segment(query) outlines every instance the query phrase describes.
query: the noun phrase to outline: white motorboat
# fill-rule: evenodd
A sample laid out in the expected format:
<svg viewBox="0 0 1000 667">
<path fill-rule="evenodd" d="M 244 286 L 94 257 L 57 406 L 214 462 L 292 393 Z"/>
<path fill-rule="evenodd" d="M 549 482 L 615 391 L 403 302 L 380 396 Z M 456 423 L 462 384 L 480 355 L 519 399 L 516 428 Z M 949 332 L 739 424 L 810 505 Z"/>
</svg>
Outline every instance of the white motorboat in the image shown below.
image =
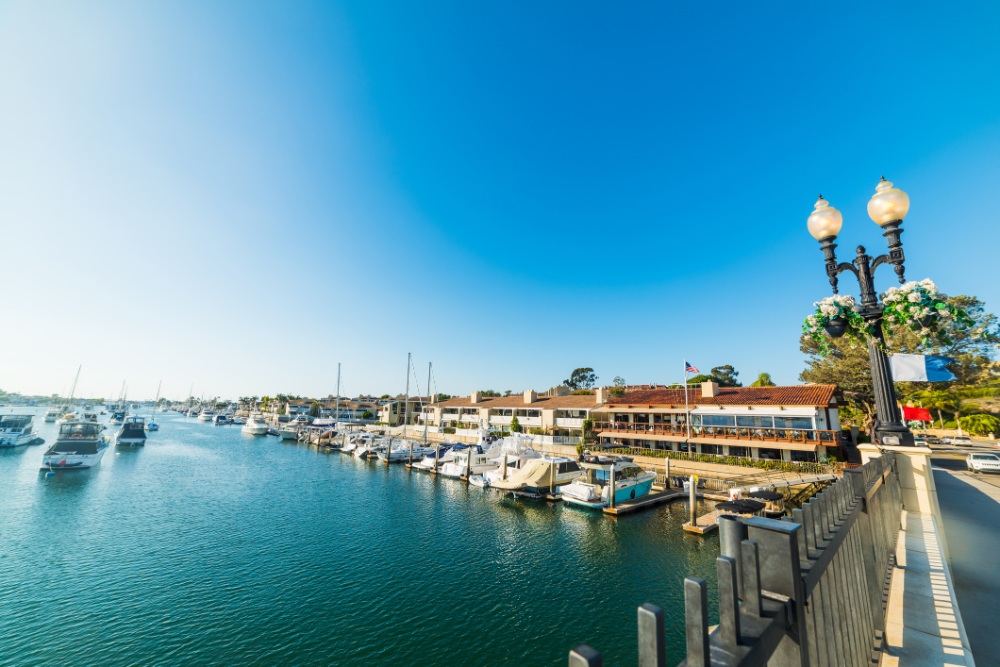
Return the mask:
<svg viewBox="0 0 1000 667">
<path fill-rule="evenodd" d="M 499 452 L 496 461 L 496 467 L 483 473 L 478 480 L 470 478 L 470 483 L 484 488 L 490 486 L 493 482 L 508 479 L 511 474 L 520 469 L 529 461 L 540 458 L 540 454 L 530 446 L 532 441 L 531 436 L 516 433 L 511 436 L 501 440 L 496 448 Z"/>
<path fill-rule="evenodd" d="M 581 475 L 581 468 L 579 462 L 575 459 L 562 456 L 544 456 L 525 462 L 523 467 L 509 474 L 507 480 L 499 480 L 491 483 L 491 487 L 503 490 L 537 492 L 541 489 L 548 490 L 572 482 Z"/>
<path fill-rule="evenodd" d="M 470 445 L 460 444 L 443 443 L 436 452 L 432 447 L 432 451 L 419 460 L 413 463 L 412 467 L 419 470 L 432 471 L 439 468 L 445 464 L 453 461 L 456 453 L 467 449 Z M 437 460 L 435 465 L 435 458 Z"/>
<path fill-rule="evenodd" d="M 366 432 L 345 434 L 343 445 L 339 450 L 344 453 L 353 453 L 359 445 L 366 444 L 375 437 Z"/>
<path fill-rule="evenodd" d="M 0 447 L 14 447 L 34 444 L 38 444 L 39 439 L 33 425 L 33 415 L 22 415 L 10 414 L 0 416 Z"/>
<path fill-rule="evenodd" d="M 378 452 L 378 457 L 380 461 L 394 463 L 422 459 L 428 454 L 433 455 L 434 451 L 432 447 L 423 446 L 409 440 L 397 440 L 390 442 L 386 448 Z"/>
<path fill-rule="evenodd" d="M 245 425 L 247 422 L 247 418 L 240 416 L 234 416 L 230 418 L 230 422 L 234 425 Z"/>
<path fill-rule="evenodd" d="M 282 440 L 298 440 L 303 430 L 308 428 L 310 420 L 306 415 L 298 415 L 285 424 L 284 426 L 278 429 L 278 434 Z"/>
<path fill-rule="evenodd" d="M 59 433 L 56 441 L 43 455 L 43 470 L 86 469 L 98 465 L 108 447 L 108 440 L 101 435 L 102 426 L 98 423 L 77 422 L 65 422 L 60 427 Z"/>
<path fill-rule="evenodd" d="M 605 457 L 594 457 L 595 461 L 585 461 L 580 464 L 585 474 L 576 480 L 559 488 L 565 502 L 592 509 L 602 509 L 610 505 L 612 469 L 614 473 L 614 497 L 616 503 L 643 497 L 649 494 L 655 477 L 655 472 L 644 470 L 630 459 L 617 457 L 610 460 L 600 460 Z"/>
<path fill-rule="evenodd" d="M 387 446 L 382 438 L 372 437 L 359 440 L 352 452 L 353 456 L 360 459 L 369 459 L 377 457 L 379 450 Z"/>
<path fill-rule="evenodd" d="M 466 449 L 455 453 L 453 460 L 439 467 L 438 474 L 452 478 L 472 477 L 474 475 L 481 475 L 488 471 L 497 468 L 497 452 L 492 449 L 486 450 L 480 445 L 474 445 Z"/>
<path fill-rule="evenodd" d="M 200 421 L 213 422 L 216 415 L 216 411 L 209 409 L 203 409 L 198 415 L 197 419 Z"/>
<path fill-rule="evenodd" d="M 252 414 L 241 428 L 242 433 L 255 436 L 259 436 L 266 435 L 270 427 L 264 420 L 261 414 Z"/>
<path fill-rule="evenodd" d="M 145 425 L 145 418 L 137 416 L 128 416 L 116 432 L 115 441 L 116 446 L 132 447 L 137 446 L 143 446 L 146 440 Z"/>
<path fill-rule="evenodd" d="M 47 410 L 43 420 L 47 423 L 55 423 L 57 419 L 61 416 L 62 412 L 58 409 L 54 408 L 51 408 Z"/>
</svg>

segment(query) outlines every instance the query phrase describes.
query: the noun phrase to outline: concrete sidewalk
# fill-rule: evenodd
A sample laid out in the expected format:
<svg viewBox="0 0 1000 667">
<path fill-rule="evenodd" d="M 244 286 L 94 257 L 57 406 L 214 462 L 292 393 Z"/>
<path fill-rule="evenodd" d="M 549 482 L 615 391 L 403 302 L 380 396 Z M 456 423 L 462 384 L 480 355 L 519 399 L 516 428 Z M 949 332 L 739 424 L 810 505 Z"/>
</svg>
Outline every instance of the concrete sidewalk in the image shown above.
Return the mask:
<svg viewBox="0 0 1000 667">
<path fill-rule="evenodd" d="M 954 586 L 961 609 L 971 648 L 982 664 L 1000 664 L 1000 633 L 996 624 L 998 604 L 1000 600 L 1000 572 L 997 567 L 1000 550 L 1000 475 L 975 475 L 965 471 L 964 461 L 953 469 L 933 468 L 934 478 L 937 489 Z"/>
<path fill-rule="evenodd" d="M 946 563 L 945 550 L 934 515 L 903 511 L 902 528 L 896 550 L 897 560 L 893 571 L 886 623 L 886 643 L 888 650 L 880 659 L 880 667 L 971 666 L 975 664 L 958 606 L 951 575 Z"/>
</svg>

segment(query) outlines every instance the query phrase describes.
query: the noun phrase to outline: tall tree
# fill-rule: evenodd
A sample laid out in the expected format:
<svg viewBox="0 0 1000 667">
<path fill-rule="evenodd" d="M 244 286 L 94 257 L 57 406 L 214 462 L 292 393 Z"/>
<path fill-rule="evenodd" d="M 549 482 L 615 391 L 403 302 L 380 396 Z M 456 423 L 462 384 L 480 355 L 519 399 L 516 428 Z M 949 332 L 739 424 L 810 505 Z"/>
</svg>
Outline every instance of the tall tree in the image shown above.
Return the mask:
<svg viewBox="0 0 1000 667">
<path fill-rule="evenodd" d="M 737 379 L 739 374 L 732 365 L 724 365 L 712 368 L 710 374 L 713 380 L 723 387 L 739 387 L 743 385 Z"/>
<path fill-rule="evenodd" d="M 564 385 L 573 390 L 587 389 L 591 389 L 597 381 L 598 377 L 592 368 L 587 367 L 574 369 L 569 379 L 563 381 Z"/>
</svg>

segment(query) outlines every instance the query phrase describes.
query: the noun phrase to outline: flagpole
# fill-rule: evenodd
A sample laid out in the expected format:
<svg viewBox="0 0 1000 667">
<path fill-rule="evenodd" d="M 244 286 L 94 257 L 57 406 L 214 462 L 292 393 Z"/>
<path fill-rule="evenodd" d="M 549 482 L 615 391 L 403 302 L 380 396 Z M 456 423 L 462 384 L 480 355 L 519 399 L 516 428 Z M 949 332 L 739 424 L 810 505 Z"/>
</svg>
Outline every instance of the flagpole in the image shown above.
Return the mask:
<svg viewBox="0 0 1000 667">
<path fill-rule="evenodd" d="M 689 446 L 690 451 L 690 439 L 691 435 L 690 420 L 690 414 L 688 401 L 687 372 L 687 363 L 684 359 L 684 377 L 685 399 L 686 427 L 687 435 L 687 439 Z"/>
</svg>

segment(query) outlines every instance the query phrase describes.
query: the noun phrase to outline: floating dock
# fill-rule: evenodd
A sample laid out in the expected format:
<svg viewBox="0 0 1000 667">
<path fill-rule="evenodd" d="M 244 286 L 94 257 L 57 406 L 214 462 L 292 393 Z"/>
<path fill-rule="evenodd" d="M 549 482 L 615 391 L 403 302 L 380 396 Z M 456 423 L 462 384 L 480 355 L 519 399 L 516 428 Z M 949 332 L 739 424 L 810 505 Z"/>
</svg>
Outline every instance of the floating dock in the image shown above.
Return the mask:
<svg viewBox="0 0 1000 667">
<path fill-rule="evenodd" d="M 633 500 L 629 500 L 616 503 L 615 507 L 607 507 L 602 510 L 607 515 L 617 516 L 654 506 L 680 498 L 686 497 L 687 493 L 679 489 L 665 489 L 667 490 L 648 494 L 640 498 Z"/>
<path fill-rule="evenodd" d="M 717 510 L 713 511 L 696 518 L 695 525 L 693 525 L 689 522 L 683 524 L 683 530 L 689 532 L 703 535 L 718 529 L 718 518 L 719 514 Z"/>
</svg>

